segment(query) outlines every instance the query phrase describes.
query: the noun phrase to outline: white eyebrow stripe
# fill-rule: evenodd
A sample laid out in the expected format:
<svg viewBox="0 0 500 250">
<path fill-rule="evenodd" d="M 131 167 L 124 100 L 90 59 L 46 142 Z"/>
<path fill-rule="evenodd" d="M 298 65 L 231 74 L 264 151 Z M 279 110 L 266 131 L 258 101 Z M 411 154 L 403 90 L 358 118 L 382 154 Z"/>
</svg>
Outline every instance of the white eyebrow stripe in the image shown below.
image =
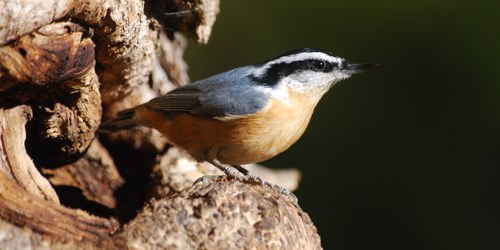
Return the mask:
<svg viewBox="0 0 500 250">
<path fill-rule="evenodd" d="M 256 70 L 253 75 L 256 77 L 260 77 L 264 74 L 265 74 L 268 68 L 275 64 L 286 63 L 290 63 L 295 61 L 312 60 L 321 60 L 328 61 L 334 63 L 341 64 L 343 60 L 343 58 L 331 56 L 321 52 L 301 52 L 303 53 L 294 54 L 282 57 L 268 62 L 259 69 Z"/>
<path fill-rule="evenodd" d="M 340 63 L 342 62 L 342 58 L 335 57 L 319 52 L 302 52 L 302 53 L 290 55 L 277 59 L 277 60 L 270 61 L 264 66 L 269 66 L 273 64 L 288 63 L 296 61 L 309 60 L 322 60 L 329 61 L 335 63 Z"/>
</svg>

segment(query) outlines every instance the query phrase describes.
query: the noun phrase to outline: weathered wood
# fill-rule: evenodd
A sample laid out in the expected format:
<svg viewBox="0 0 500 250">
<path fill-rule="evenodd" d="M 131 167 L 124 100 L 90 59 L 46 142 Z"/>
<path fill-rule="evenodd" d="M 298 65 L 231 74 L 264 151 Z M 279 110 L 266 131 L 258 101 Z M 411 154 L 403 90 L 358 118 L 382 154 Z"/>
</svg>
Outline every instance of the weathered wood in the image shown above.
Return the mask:
<svg viewBox="0 0 500 250">
<path fill-rule="evenodd" d="M 85 155 L 74 163 L 69 164 L 56 168 L 43 168 L 42 172 L 56 189 L 63 204 L 73 203 L 78 203 L 82 205 L 81 199 L 89 200 L 84 204 L 88 207 L 83 207 L 95 213 L 101 212 L 100 215 L 109 217 L 112 210 L 116 208 L 117 202 L 114 193 L 124 182 L 123 178 L 119 174 L 113 161 L 107 150 L 100 144 L 98 140 L 94 140 Z M 75 197 L 81 193 L 82 197 Z"/>
<path fill-rule="evenodd" d="M 31 109 L 26 106 L 17 106 L 19 107 L 8 109 L 0 109 L 0 138 L 1 142 L 0 147 L 0 169 L 4 176 L 8 176 L 18 184 L 22 188 L 30 194 L 56 203 L 60 203 L 58 197 L 48 181 L 38 172 L 33 162 L 27 153 L 24 144 L 26 137 L 26 133 L 24 128 L 28 120 L 31 116 Z M 4 192 L 1 188 L 0 191 Z"/>
<path fill-rule="evenodd" d="M 27 147 L 30 154 L 39 165 L 48 166 L 56 165 L 76 159 L 84 153 L 94 138 L 101 120 L 101 101 L 99 89 L 99 82 L 94 70 L 94 44 L 83 27 L 73 23 L 63 22 L 48 25 L 6 46 L 0 47 L 0 59 L 2 63 L 3 73 L 0 77 L 0 103 L 4 106 L 13 106 L 26 103 L 32 106 L 33 118 L 30 125 L 33 134 L 40 135 L 28 138 Z"/>
<path fill-rule="evenodd" d="M 320 240 L 315 228 L 307 214 L 296 205 L 291 198 L 277 192 L 264 187 L 245 184 L 237 181 L 228 181 L 224 179 L 217 182 L 196 185 L 161 200 L 154 200 L 140 212 L 134 220 L 125 226 L 123 230 L 115 236 L 116 241 L 132 249 L 321 249 Z"/>
<path fill-rule="evenodd" d="M 0 219 L 21 227 L 29 228 L 32 232 L 49 237 L 56 241 L 74 240 L 85 241 L 89 241 L 95 244 L 99 241 L 109 241 L 109 235 L 118 229 L 118 224 L 114 221 L 88 215 L 85 211 L 69 209 L 57 204 L 45 200 L 25 192 L 20 187 L 4 174 L 0 172 Z"/>
<path fill-rule="evenodd" d="M 219 0 L 172 0 L 162 1 L 122 0 L 0 1 L 0 235 L 1 248 L 100 249 L 148 249 L 157 248 L 180 249 L 199 248 L 320 249 L 320 239 L 310 219 L 293 200 L 271 189 L 225 179 L 215 182 L 193 186 L 192 182 L 203 175 L 220 173 L 212 166 L 195 162 L 178 149 L 167 145 L 167 140 L 155 130 L 137 128 L 113 134 L 98 134 L 100 122 L 115 115 L 120 110 L 134 106 L 189 82 L 187 66 L 182 57 L 187 43 L 180 32 L 200 43 L 207 43 L 219 8 Z M 295 170 L 273 171 L 257 166 L 247 166 L 265 180 L 295 189 L 301 175 Z"/>
</svg>

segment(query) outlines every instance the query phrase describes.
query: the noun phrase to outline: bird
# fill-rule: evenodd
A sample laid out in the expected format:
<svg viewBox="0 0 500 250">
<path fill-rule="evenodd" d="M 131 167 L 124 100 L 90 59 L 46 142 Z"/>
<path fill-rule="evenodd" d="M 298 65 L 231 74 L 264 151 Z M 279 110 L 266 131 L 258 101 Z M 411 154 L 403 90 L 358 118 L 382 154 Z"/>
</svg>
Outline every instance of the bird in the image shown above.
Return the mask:
<svg viewBox="0 0 500 250">
<path fill-rule="evenodd" d="M 375 63 L 352 64 L 330 52 L 315 48 L 301 48 L 280 55 L 272 59 L 250 65 L 239 67 L 180 87 L 138 106 L 118 112 L 116 117 L 102 124 L 101 131 L 111 132 L 141 125 L 155 129 L 162 133 L 170 143 L 183 149 L 196 160 L 200 162 L 209 162 L 230 177 L 255 183 L 266 183 L 241 165 L 261 162 L 270 159 L 286 150 L 300 138 L 306 129 L 316 106 L 324 94 L 339 82 L 380 65 Z M 278 186 L 280 191 L 286 193 L 290 192 Z"/>
</svg>

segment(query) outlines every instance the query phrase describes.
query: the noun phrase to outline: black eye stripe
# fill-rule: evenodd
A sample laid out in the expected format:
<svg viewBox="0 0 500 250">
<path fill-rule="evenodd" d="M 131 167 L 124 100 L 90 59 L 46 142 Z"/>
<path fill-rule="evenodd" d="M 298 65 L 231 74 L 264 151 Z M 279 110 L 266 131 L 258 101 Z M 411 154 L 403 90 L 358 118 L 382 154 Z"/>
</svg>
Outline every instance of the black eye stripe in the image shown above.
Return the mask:
<svg viewBox="0 0 500 250">
<path fill-rule="evenodd" d="M 339 64 L 323 60 L 315 59 L 309 59 L 305 60 L 272 64 L 266 69 L 265 73 L 260 76 L 253 76 L 252 78 L 256 81 L 263 84 L 267 85 L 271 85 L 277 84 L 279 80 L 291 74 L 303 71 L 309 70 L 317 72 L 330 72 L 337 68 Z"/>
<path fill-rule="evenodd" d="M 306 70 L 310 70 L 318 72 L 331 72 L 334 68 L 338 66 L 337 63 L 334 63 L 327 61 L 315 59 L 311 59 L 309 60 L 305 60 L 296 62 L 296 65 L 292 65 L 295 63 L 292 63 L 289 65 L 297 70 L 295 72 Z"/>
<path fill-rule="evenodd" d="M 335 68 L 339 66 L 337 65 L 339 64 L 326 61 L 320 60 L 311 60 L 308 62 L 311 67 L 309 68 L 315 71 L 324 72 L 330 72 Z"/>
</svg>

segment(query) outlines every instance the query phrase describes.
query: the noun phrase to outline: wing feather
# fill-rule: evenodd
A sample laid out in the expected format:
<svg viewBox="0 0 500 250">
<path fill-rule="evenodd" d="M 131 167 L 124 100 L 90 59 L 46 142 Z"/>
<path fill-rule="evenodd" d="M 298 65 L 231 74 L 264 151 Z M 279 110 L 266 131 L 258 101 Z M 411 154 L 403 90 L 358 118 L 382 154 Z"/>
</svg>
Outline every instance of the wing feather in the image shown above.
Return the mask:
<svg viewBox="0 0 500 250">
<path fill-rule="evenodd" d="M 147 103 L 145 105 L 150 108 L 163 112 L 190 112 L 192 109 L 200 104 L 199 98 L 202 93 L 195 85 L 191 86 L 187 85 L 176 89 L 170 92 L 165 95 L 155 98 L 151 100 Z"/>
<path fill-rule="evenodd" d="M 259 90 L 253 83 L 250 78 L 245 75 L 247 69 L 242 67 L 196 82 L 188 84 L 174 90 L 164 95 L 153 99 L 145 104 L 148 108 L 157 110 L 162 113 L 175 112 L 187 112 L 194 115 L 207 117 L 228 118 L 232 117 L 252 114 L 261 110 L 268 102 L 269 98 L 265 92 Z"/>
</svg>

